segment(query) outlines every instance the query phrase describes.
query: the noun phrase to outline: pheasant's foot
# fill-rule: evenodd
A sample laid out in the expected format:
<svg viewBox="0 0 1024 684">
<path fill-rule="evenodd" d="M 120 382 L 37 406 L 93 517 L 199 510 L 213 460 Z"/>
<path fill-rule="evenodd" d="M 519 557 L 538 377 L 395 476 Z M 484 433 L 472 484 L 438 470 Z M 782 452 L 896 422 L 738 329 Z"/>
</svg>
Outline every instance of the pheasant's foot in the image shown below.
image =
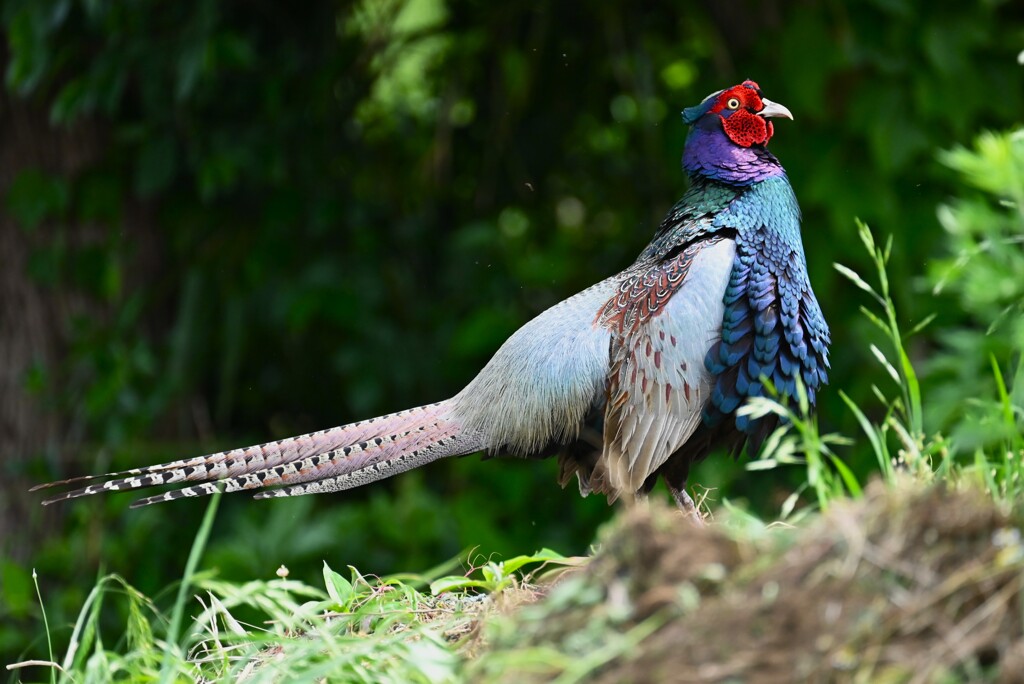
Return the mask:
<svg viewBox="0 0 1024 684">
<path fill-rule="evenodd" d="M 684 487 L 678 488 L 669 484 L 669 489 L 677 505 L 684 514 L 698 525 L 702 527 L 705 523 L 702 515 L 691 497 Z"/>
</svg>

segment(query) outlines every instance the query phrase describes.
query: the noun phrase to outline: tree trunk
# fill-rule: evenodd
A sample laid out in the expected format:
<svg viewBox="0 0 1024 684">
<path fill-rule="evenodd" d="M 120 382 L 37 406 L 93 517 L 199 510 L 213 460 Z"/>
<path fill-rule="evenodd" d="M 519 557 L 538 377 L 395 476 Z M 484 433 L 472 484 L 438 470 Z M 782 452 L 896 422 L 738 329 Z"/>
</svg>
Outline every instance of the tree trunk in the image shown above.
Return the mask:
<svg viewBox="0 0 1024 684">
<path fill-rule="evenodd" d="M 31 230 L 19 225 L 6 210 L 0 212 L 0 455 L 0 478 L 0 558 L 23 559 L 27 554 L 27 540 L 53 525 L 54 515 L 43 516 L 38 507 L 38 496 L 26 493 L 33 482 L 26 469 L 27 463 L 42 456 L 64 460 L 74 446 L 69 443 L 69 422 L 39 393 L 29 391 L 28 380 L 32 368 L 52 369 L 64 356 L 69 338 L 68 323 L 72 315 L 97 307 L 69 288 L 45 286 L 33 280 L 28 268 L 34 248 L 49 243 L 60 229 L 72 244 L 80 241 L 91 228 L 70 222 L 57 227 L 46 222 Z M 33 169 L 46 173 L 72 177 L 95 161 L 102 147 L 102 131 L 94 122 L 83 120 L 70 127 L 51 127 L 45 105 L 21 99 L 0 88 L 0 195 L 5 203 L 12 181 L 23 171 Z"/>
</svg>

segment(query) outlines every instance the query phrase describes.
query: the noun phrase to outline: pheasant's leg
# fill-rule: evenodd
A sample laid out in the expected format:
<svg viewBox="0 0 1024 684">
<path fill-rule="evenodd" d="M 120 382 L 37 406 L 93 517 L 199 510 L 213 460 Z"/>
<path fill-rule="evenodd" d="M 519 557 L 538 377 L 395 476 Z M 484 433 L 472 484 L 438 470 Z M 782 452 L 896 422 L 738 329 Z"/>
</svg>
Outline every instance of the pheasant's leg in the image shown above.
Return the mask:
<svg viewBox="0 0 1024 684">
<path fill-rule="evenodd" d="M 682 487 L 677 487 L 671 483 L 666 481 L 667 486 L 679 508 L 684 513 L 699 525 L 703 526 L 704 522 L 703 517 L 692 499 L 685 488 L 685 483 Z"/>
</svg>

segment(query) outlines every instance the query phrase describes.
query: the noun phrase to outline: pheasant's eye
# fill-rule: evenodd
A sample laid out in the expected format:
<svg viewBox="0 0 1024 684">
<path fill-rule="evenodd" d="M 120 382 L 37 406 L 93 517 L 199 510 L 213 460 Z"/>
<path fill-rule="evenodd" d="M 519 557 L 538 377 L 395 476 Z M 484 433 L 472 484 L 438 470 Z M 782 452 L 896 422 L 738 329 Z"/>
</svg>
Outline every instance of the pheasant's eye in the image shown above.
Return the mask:
<svg viewBox="0 0 1024 684">
<path fill-rule="evenodd" d="M 740 103 L 738 99 L 734 97 L 729 99 L 726 104 L 729 109 L 734 110 L 739 109 Z"/>
</svg>

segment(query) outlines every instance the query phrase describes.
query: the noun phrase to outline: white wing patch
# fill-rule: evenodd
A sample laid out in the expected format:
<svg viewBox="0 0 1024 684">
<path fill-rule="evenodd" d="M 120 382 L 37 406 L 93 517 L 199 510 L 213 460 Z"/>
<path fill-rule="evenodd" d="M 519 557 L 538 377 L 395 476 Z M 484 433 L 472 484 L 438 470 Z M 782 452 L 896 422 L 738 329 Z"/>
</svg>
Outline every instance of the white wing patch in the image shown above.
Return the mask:
<svg viewBox="0 0 1024 684">
<path fill-rule="evenodd" d="M 703 406 L 710 395 L 712 380 L 704 365 L 706 352 L 720 336 L 724 310 L 723 298 L 733 263 L 736 245 L 730 240 L 722 240 L 698 246 L 682 281 L 655 314 L 613 336 L 609 385 L 609 400 L 606 406 L 603 453 L 595 471 L 597 479 L 606 479 L 606 490 L 610 497 L 638 491 L 646 479 L 689 439 L 699 424 Z"/>
</svg>

